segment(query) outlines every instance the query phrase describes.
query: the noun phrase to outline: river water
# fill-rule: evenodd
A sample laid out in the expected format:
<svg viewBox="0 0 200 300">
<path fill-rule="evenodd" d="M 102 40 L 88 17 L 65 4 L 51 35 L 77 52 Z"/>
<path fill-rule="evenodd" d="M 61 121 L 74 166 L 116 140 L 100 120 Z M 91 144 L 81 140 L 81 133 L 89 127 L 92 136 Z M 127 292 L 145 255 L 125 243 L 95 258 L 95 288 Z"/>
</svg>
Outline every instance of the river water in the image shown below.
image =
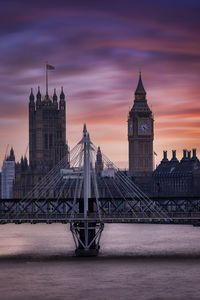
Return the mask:
<svg viewBox="0 0 200 300">
<path fill-rule="evenodd" d="M 110 299 L 121 299 L 125 300 L 132 299 L 200 299 L 200 227 L 196 227 L 180 225 L 151 225 L 129 224 L 106 224 L 101 239 L 101 251 L 99 257 L 93 258 L 80 258 L 74 257 L 74 244 L 69 226 L 58 224 L 47 225 L 43 224 L 32 224 L 15 225 L 9 224 L 0 226 L 0 299 L 4 300 L 9 299 L 50 299 L 54 300 L 59 299 Z"/>
</svg>

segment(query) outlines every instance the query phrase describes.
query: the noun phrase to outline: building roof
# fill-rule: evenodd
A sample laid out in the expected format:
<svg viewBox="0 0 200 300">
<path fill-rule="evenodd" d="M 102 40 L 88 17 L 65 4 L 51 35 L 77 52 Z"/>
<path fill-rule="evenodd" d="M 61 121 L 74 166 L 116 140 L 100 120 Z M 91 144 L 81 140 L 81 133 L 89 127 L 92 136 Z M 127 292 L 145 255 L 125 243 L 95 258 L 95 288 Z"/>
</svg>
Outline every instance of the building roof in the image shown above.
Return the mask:
<svg viewBox="0 0 200 300">
<path fill-rule="evenodd" d="M 142 94 L 146 95 L 146 92 L 144 88 L 141 76 L 141 71 L 139 74 L 139 78 L 137 87 L 135 91 L 135 95 L 139 94 L 137 95 L 140 95 Z"/>
<path fill-rule="evenodd" d="M 168 161 L 166 160 L 162 160 L 161 162 L 153 173 L 153 177 L 177 177 L 192 176 L 193 172 L 200 168 L 200 164 L 198 160 L 189 159 L 180 161 L 180 163 L 178 160 L 176 161 L 172 159 L 173 160 Z"/>
</svg>

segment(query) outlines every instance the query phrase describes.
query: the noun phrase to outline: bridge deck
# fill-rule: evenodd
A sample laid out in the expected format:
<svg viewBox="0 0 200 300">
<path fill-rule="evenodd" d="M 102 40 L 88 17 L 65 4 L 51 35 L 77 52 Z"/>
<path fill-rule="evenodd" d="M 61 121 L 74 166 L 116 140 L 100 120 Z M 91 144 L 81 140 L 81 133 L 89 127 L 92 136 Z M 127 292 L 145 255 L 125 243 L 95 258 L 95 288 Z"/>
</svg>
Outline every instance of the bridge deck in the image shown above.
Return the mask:
<svg viewBox="0 0 200 300">
<path fill-rule="evenodd" d="M 81 222 L 86 221 L 90 222 L 115 223 L 154 223 L 158 224 L 162 223 L 167 224 L 187 224 L 200 223 L 200 197 L 196 198 L 152 198 L 149 206 L 144 207 L 144 204 L 142 200 L 135 198 L 127 198 L 125 202 L 124 199 L 118 198 L 109 199 L 105 198 L 99 198 L 100 217 L 97 211 L 97 206 L 95 212 L 91 213 L 88 213 L 87 218 L 84 218 L 84 214 L 80 213 L 79 205 L 84 199 L 78 199 L 75 203 L 73 198 L 65 199 L 32 199 L 25 201 L 18 199 L 1 199 L 0 204 L 0 224 L 17 223 L 58 223 Z M 90 201 L 94 207 L 95 199 L 92 198 L 88 200 Z"/>
<path fill-rule="evenodd" d="M 167 217 L 166 215 L 162 217 L 157 213 L 146 213 L 138 212 L 134 215 L 129 213 L 123 213 L 103 214 L 102 213 L 100 217 L 98 213 L 89 213 L 85 219 L 84 214 L 79 213 L 77 214 L 65 214 L 61 213 L 51 214 L 47 213 L 41 214 L 34 214 L 30 213 L 22 214 L 0 214 L 0 224 L 17 223 L 15 224 L 26 223 L 59 223 L 80 222 L 89 221 L 87 222 L 118 223 L 143 223 L 176 224 L 192 224 L 200 221 L 200 212 L 195 212 L 187 213 L 179 212 L 167 213 Z"/>
</svg>

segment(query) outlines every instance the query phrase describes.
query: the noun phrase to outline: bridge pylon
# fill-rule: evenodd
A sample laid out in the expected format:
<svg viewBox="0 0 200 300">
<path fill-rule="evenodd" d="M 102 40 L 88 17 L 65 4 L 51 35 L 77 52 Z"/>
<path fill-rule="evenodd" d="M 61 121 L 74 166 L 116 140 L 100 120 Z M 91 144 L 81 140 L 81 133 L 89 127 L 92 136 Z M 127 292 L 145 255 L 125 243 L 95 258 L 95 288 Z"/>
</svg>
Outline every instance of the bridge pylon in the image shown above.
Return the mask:
<svg viewBox="0 0 200 300">
<path fill-rule="evenodd" d="M 84 213 L 84 220 L 80 222 L 73 222 L 75 221 L 70 222 L 70 229 L 72 233 L 74 240 L 76 248 L 75 252 L 76 256 L 97 256 L 99 252 L 100 246 L 100 239 L 102 231 L 103 231 L 104 225 L 99 218 L 99 222 L 89 221 L 90 217 L 90 214 L 94 213 L 96 204 L 99 205 L 93 201 L 88 201 L 91 196 L 91 192 L 92 172 L 95 172 L 92 166 L 92 160 L 91 162 L 93 148 L 91 143 L 89 134 L 86 128 L 86 124 L 84 124 L 83 131 L 83 139 L 79 142 L 82 146 L 83 156 L 83 187 L 84 203 L 79 201 L 79 208 L 78 206 L 79 213 Z M 95 195 L 96 201 L 98 201 L 98 191 L 96 181 L 96 176 L 97 175 L 93 174 L 94 186 L 96 186 Z"/>
</svg>

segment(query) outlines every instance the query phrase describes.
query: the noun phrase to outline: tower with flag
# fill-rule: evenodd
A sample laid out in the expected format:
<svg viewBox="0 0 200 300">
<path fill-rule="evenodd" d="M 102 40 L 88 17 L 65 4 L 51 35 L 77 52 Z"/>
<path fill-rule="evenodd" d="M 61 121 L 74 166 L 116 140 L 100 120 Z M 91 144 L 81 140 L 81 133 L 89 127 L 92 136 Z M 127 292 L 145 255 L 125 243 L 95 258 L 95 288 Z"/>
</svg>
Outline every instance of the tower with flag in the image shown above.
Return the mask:
<svg viewBox="0 0 200 300">
<path fill-rule="evenodd" d="M 64 91 L 62 86 L 61 88 L 59 100 L 55 88 L 53 94 L 49 96 L 48 75 L 49 70 L 55 70 L 55 67 L 47 63 L 46 66 L 46 93 L 42 95 L 39 86 L 35 97 L 33 89 L 31 89 L 29 100 L 29 156 L 30 166 L 33 168 L 45 168 L 49 170 L 51 168 L 63 158 L 68 152 L 68 147 L 66 141 L 66 107 L 65 96 Z"/>
<path fill-rule="evenodd" d="M 63 157 L 67 157 L 69 163 L 69 153 L 66 138 L 66 101 L 63 86 L 60 90 L 59 97 L 55 88 L 53 91 L 49 88 L 48 79 L 49 75 L 48 72 L 55 69 L 55 67 L 47 63 L 45 66 L 46 78 L 46 90 L 42 91 L 40 87 L 31 89 L 29 99 L 29 165 L 26 158 L 27 157 L 22 157 L 21 162 L 16 164 L 15 174 L 15 178 L 13 194 L 15 198 L 23 198 L 44 175 L 60 161 Z"/>
</svg>

